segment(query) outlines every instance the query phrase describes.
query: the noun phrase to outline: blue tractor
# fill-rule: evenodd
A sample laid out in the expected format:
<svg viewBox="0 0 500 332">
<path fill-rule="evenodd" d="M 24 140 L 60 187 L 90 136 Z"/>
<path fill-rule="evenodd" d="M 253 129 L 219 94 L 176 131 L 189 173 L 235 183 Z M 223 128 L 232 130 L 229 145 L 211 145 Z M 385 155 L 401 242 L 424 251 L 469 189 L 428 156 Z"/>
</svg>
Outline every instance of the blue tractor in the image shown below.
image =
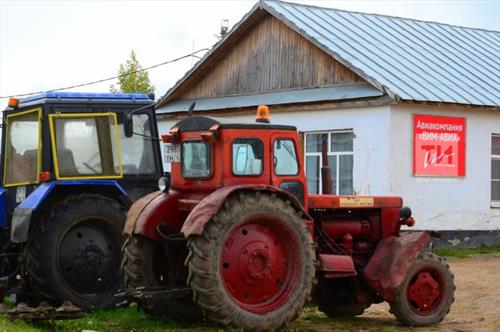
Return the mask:
<svg viewBox="0 0 500 332">
<path fill-rule="evenodd" d="M 127 210 L 135 200 L 156 189 L 158 179 L 163 173 L 161 160 L 153 98 L 143 94 L 102 94 L 57 92 L 47 93 L 18 100 L 12 98 L 3 113 L 0 203 L 0 284 L 4 294 L 13 293 L 32 304 L 43 300 L 55 305 L 67 300 L 84 309 L 96 308 L 106 303 L 121 285 L 120 254 L 123 239 L 122 232 Z"/>
</svg>

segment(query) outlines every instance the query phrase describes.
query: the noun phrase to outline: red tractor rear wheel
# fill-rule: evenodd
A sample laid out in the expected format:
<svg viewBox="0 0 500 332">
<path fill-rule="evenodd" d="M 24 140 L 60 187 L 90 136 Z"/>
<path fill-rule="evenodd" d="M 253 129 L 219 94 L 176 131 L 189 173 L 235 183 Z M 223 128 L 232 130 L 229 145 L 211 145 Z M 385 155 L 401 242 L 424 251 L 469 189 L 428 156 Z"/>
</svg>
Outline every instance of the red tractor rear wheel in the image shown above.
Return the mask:
<svg viewBox="0 0 500 332">
<path fill-rule="evenodd" d="M 203 309 L 208 319 L 227 325 L 231 325 L 248 330 L 261 330 L 277 328 L 296 318 L 310 296 L 315 277 L 315 253 L 311 236 L 299 213 L 283 200 L 273 194 L 250 192 L 231 196 L 222 208 L 206 226 L 202 235 L 191 237 L 187 243 L 190 251 L 187 261 L 189 272 L 188 284 L 192 287 L 195 300 Z"/>
<path fill-rule="evenodd" d="M 390 302 L 391 311 L 400 323 L 410 326 L 424 326 L 434 324 L 442 321 L 445 316 L 449 311 L 454 299 L 454 277 L 444 259 L 432 253 L 426 252 L 420 256 L 410 268 L 406 278 L 399 287 L 396 298 Z"/>
</svg>

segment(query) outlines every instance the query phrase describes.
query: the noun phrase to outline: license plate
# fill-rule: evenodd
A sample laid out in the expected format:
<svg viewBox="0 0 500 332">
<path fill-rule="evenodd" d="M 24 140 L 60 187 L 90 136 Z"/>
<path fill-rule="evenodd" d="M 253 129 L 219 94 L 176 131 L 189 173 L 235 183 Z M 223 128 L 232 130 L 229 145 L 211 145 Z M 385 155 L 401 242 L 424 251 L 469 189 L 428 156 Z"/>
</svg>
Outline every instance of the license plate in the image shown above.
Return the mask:
<svg viewBox="0 0 500 332">
<path fill-rule="evenodd" d="M 17 187 L 16 192 L 16 203 L 22 203 L 26 198 L 26 187 L 24 186 L 19 186 L 21 187 Z"/>
<path fill-rule="evenodd" d="M 181 145 L 177 144 L 166 143 L 165 145 L 164 143 L 164 162 L 167 163 L 179 163 L 180 161 L 180 146 Z"/>
</svg>

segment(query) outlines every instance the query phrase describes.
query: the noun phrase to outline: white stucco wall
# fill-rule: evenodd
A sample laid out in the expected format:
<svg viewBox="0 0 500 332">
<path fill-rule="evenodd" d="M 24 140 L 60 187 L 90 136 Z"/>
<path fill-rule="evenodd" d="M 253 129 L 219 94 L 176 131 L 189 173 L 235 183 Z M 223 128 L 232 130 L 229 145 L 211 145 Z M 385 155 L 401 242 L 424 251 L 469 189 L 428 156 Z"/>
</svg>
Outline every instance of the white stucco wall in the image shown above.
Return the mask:
<svg viewBox="0 0 500 332">
<path fill-rule="evenodd" d="M 473 109 L 462 109 L 431 106 L 401 105 L 312 111 L 305 109 L 300 112 L 271 112 L 272 123 L 294 125 L 301 131 L 313 131 L 353 129 L 355 135 L 354 146 L 353 186 L 356 194 L 363 195 L 395 195 L 402 196 L 406 205 L 410 206 L 417 221 L 416 229 L 452 230 L 500 230 L 500 208 L 490 208 L 491 142 L 491 133 L 500 133 L 500 113 L 496 111 L 488 111 Z M 412 117 L 413 113 L 465 117 L 467 122 L 466 176 L 462 178 L 446 178 L 416 177 L 412 176 L 413 148 L 413 130 Z M 167 132 L 176 121 L 159 118 L 159 134 Z M 254 121 L 254 114 L 231 116 L 236 120 Z M 165 165 L 166 170 L 170 169 L 170 165 Z"/>
<path fill-rule="evenodd" d="M 473 109 L 460 109 L 456 107 L 447 107 L 408 105 L 400 104 L 391 107 L 391 122 L 390 126 L 391 140 L 390 152 L 391 164 L 389 172 L 390 176 L 390 193 L 403 196 L 406 205 L 410 206 L 417 221 L 416 227 L 420 229 L 449 230 L 500 230 L 500 209 L 490 207 L 491 191 L 491 139 L 492 133 L 500 133 L 500 112 Z M 416 177 L 412 176 L 413 150 L 413 117 L 414 113 L 434 115 L 465 117 L 467 129 L 466 136 L 466 177 Z"/>
<path fill-rule="evenodd" d="M 316 131 L 333 130 L 352 129 L 355 135 L 353 150 L 354 150 L 353 175 L 353 189 L 356 194 L 363 195 L 382 195 L 387 193 L 389 189 L 388 174 L 386 170 L 389 166 L 389 144 L 390 136 L 388 132 L 379 130 L 390 125 L 390 107 L 386 106 L 379 107 L 369 107 L 353 109 L 346 109 L 311 111 L 305 109 L 301 112 L 281 113 L 272 114 L 272 123 L 289 124 L 296 126 L 298 130 L 307 132 Z"/>
</svg>

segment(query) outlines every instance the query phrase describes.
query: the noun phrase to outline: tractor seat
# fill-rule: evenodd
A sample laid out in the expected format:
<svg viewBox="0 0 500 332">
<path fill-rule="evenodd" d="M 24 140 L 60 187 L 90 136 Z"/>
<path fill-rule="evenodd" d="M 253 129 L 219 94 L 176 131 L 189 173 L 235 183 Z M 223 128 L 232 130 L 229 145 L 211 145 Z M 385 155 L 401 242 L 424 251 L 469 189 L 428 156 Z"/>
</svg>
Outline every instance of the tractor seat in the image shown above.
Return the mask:
<svg viewBox="0 0 500 332">
<path fill-rule="evenodd" d="M 77 167 L 76 166 L 74 156 L 72 151 L 68 149 L 57 149 L 58 159 L 59 172 L 60 176 L 74 176 L 81 175 L 78 171 Z"/>
<path fill-rule="evenodd" d="M 37 174 L 38 162 L 38 149 L 31 149 L 25 151 L 22 156 L 23 157 L 27 167 L 29 168 L 29 174 Z"/>
</svg>

